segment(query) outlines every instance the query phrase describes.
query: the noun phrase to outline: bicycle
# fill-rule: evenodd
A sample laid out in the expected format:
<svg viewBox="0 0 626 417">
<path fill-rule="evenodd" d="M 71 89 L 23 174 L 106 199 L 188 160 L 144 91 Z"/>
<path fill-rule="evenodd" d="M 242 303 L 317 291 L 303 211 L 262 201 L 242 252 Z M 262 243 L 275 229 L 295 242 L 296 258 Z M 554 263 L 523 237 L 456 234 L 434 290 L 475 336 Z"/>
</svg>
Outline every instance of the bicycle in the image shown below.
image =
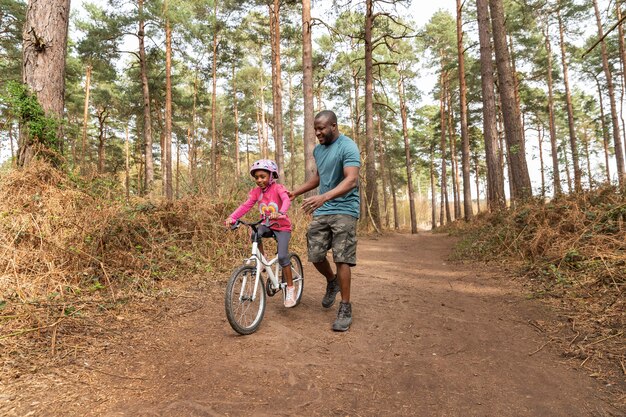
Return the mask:
<svg viewBox="0 0 626 417">
<path fill-rule="evenodd" d="M 248 226 L 252 231 L 252 242 L 251 257 L 244 259 L 244 264 L 235 270 L 229 279 L 226 287 L 225 304 L 226 316 L 232 328 L 239 334 L 246 335 L 254 333 L 259 327 L 264 316 L 266 304 L 266 295 L 271 297 L 282 290 L 284 302 L 286 283 L 280 273 L 282 269 L 278 263 L 278 255 L 268 261 L 258 248 L 257 239 L 259 235 L 257 226 L 265 221 L 265 226 L 270 227 L 269 218 L 250 223 L 238 219 L 231 227 L 232 231 L 243 225 Z M 296 306 L 301 302 L 304 283 L 304 276 L 301 259 L 297 254 L 292 252 L 289 256 L 293 277 L 293 284 L 295 286 Z M 262 272 L 266 272 L 267 278 L 264 283 Z"/>
</svg>

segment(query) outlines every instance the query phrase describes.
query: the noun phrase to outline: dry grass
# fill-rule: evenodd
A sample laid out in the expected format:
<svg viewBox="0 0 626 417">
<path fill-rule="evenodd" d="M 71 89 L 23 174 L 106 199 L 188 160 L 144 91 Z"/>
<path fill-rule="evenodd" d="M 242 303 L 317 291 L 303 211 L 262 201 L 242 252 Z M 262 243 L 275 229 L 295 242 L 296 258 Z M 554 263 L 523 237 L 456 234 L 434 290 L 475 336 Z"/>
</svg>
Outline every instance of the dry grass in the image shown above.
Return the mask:
<svg viewBox="0 0 626 417">
<path fill-rule="evenodd" d="M 610 384 L 624 385 L 626 370 L 626 287 L 626 197 L 611 187 L 588 193 L 564 197 L 548 202 L 532 202 L 503 213 L 483 215 L 470 224 L 456 223 L 450 231 L 463 236 L 455 255 L 459 259 L 480 259 L 516 265 L 535 296 L 543 298 L 553 305 L 565 318 L 558 333 L 564 355 L 589 371 L 591 375 L 601 378 Z"/>
<path fill-rule="evenodd" d="M 121 316 L 149 320 L 153 302 L 172 296 L 172 289 L 184 281 L 186 286 L 194 282 L 217 286 L 227 279 L 230 271 L 249 251 L 248 232 L 241 229 L 233 233 L 223 226 L 223 220 L 246 195 L 244 189 L 232 190 L 228 199 L 216 197 L 189 197 L 170 204 L 136 198 L 126 202 L 122 191 L 115 188 L 115 182 L 102 178 L 86 184 L 79 184 L 45 163 L 38 163 L 25 170 L 13 171 L 0 176 L 0 352 L 3 359 L 0 370 L 18 372 L 38 354 L 52 358 L 74 354 L 107 335 L 107 331 L 125 325 L 117 322 Z M 304 246 L 303 219 L 296 213 L 294 221 L 297 231 L 292 242 L 292 249 L 303 254 Z"/>
</svg>

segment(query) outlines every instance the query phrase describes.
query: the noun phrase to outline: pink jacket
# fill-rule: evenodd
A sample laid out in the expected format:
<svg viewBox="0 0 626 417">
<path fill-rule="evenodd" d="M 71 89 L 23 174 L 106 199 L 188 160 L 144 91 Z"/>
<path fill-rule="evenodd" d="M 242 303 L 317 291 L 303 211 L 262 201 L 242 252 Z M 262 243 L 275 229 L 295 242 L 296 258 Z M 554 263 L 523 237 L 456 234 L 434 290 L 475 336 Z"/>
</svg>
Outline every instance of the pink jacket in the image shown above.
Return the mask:
<svg viewBox="0 0 626 417">
<path fill-rule="evenodd" d="M 291 222 L 286 213 L 291 204 L 286 188 L 282 184 L 274 183 L 267 187 L 264 191 L 259 187 L 253 188 L 249 193 L 248 200 L 239 206 L 230 216 L 234 221 L 245 215 L 258 201 L 259 211 L 261 216 L 277 212 L 284 214 L 284 217 L 271 221 L 277 223 L 271 229 L 281 231 L 291 231 Z"/>
</svg>

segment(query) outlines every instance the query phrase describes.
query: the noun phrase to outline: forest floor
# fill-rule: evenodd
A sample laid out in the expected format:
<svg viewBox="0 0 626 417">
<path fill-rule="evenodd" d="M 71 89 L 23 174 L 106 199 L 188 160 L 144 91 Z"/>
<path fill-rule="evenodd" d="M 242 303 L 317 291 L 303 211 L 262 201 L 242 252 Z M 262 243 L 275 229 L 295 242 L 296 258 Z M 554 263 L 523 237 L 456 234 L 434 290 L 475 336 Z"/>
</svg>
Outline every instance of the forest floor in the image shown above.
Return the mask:
<svg viewBox="0 0 626 417">
<path fill-rule="evenodd" d="M 331 329 L 337 305 L 325 311 L 320 303 L 326 285 L 311 265 L 305 264 L 305 287 L 301 304 L 293 309 L 282 308 L 280 295 L 269 299 L 265 318 L 257 334 L 239 337 L 229 326 L 223 308 L 224 277 L 189 288 L 180 286 L 145 311 L 121 313 L 110 328 L 102 329 L 89 349 L 80 349 L 48 363 L 33 363 L 31 369 L 0 378 L 0 415 L 7 416 L 463 416 L 617 416 L 626 413 L 616 400 L 625 389 L 590 376 L 579 361 L 562 356 L 550 329 L 568 330 L 558 312 L 536 298 L 507 272 L 472 263 L 455 263 L 448 261 L 454 238 L 425 232 L 417 235 L 391 234 L 376 239 L 363 237 L 359 243 L 359 265 L 353 269 L 352 295 L 354 323 L 347 333 L 334 333 Z"/>
</svg>

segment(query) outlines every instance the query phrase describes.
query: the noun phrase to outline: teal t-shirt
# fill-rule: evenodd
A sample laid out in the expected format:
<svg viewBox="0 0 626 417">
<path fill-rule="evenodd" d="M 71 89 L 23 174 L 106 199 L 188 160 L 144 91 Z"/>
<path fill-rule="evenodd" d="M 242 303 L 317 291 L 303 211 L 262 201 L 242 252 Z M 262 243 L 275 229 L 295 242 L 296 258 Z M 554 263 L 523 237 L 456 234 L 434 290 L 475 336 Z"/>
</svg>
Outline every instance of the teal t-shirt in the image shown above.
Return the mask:
<svg viewBox="0 0 626 417">
<path fill-rule="evenodd" d="M 336 187 L 344 178 L 343 171 L 344 167 L 361 167 L 359 150 L 355 142 L 346 136 L 342 134 L 329 146 L 318 144 L 314 149 L 313 154 L 320 179 L 319 189 L 319 193 L 322 194 Z M 360 198 L 358 185 L 350 191 L 342 196 L 336 198 L 326 202 L 312 214 L 315 216 L 334 214 L 346 214 L 359 218 L 360 210 Z"/>
</svg>

